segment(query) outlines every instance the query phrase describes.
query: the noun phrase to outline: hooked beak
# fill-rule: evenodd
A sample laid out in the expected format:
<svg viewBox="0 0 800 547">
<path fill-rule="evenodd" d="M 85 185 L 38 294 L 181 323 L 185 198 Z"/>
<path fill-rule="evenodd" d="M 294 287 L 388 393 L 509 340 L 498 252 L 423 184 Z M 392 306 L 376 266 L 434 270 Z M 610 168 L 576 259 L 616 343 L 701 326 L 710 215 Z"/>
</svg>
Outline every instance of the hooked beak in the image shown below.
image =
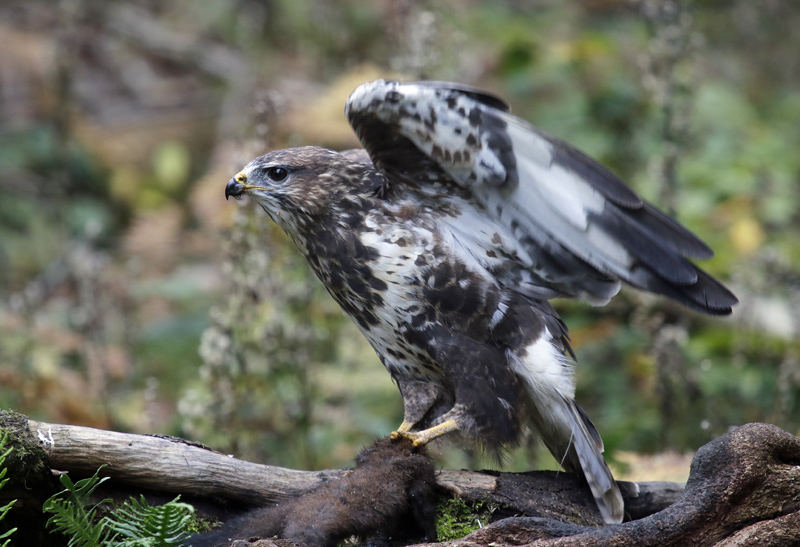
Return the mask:
<svg viewBox="0 0 800 547">
<path fill-rule="evenodd" d="M 226 186 L 225 190 L 225 194 L 226 200 L 232 196 L 237 199 L 243 195 L 246 191 L 246 186 L 238 181 L 237 181 L 235 176 L 229 180 Z"/>
<path fill-rule="evenodd" d="M 259 186 L 247 184 L 247 177 L 244 171 L 241 171 L 227 182 L 225 193 L 226 200 L 232 196 L 237 199 L 246 193 L 251 189 L 256 188 L 260 188 Z"/>
</svg>

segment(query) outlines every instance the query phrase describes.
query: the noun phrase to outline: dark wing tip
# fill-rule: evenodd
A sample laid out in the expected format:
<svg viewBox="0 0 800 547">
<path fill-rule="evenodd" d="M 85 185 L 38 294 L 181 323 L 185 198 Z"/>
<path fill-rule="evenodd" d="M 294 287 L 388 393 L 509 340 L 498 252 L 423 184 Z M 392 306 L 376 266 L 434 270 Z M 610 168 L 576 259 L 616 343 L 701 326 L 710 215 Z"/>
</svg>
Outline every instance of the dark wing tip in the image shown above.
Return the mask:
<svg viewBox="0 0 800 547">
<path fill-rule="evenodd" d="M 639 214 L 642 223 L 647 226 L 650 230 L 667 234 L 666 238 L 673 247 L 687 257 L 697 259 L 711 259 L 714 255 L 713 250 L 697 236 L 677 221 L 649 203 L 645 202 L 643 208 Z"/>
<path fill-rule="evenodd" d="M 641 267 L 633 272 L 631 284 L 643 289 L 666 296 L 696 311 L 710 315 L 721 316 L 731 314 L 733 306 L 739 302 L 737 297 L 725 286 L 700 268 L 694 266 L 697 276 L 697 281 L 690 285 L 679 285 L 671 283 Z"/>
<path fill-rule="evenodd" d="M 738 298 L 725 286 L 701 269 L 697 268 L 698 272 L 698 279 L 697 288 L 691 292 L 692 296 L 698 296 L 694 299 L 699 305 L 699 310 L 712 315 L 730 315 L 732 312 L 732 307 L 739 302 Z"/>
</svg>

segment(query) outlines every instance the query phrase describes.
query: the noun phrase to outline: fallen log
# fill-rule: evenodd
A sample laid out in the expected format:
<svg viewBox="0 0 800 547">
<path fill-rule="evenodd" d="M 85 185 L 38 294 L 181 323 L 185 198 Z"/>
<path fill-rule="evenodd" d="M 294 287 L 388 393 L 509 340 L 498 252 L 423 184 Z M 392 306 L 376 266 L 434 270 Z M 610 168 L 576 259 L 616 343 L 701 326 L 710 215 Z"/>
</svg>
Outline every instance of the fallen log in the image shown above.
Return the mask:
<svg viewBox="0 0 800 547">
<path fill-rule="evenodd" d="M 346 470 L 303 471 L 242 461 L 199 444 L 168 436 L 128 434 L 85 427 L 45 423 L 14 415 L 16 420 L 5 419 L 6 427 L 15 432 L 16 437 L 44 450 L 49 468 L 68 471 L 79 476 L 91 476 L 100 466 L 106 466 L 101 473 L 117 482 L 159 492 L 220 498 L 248 506 L 256 506 L 302 495 L 327 482 L 341 477 Z M 504 506 L 509 513 L 558 518 L 594 526 L 602 522 L 585 485 L 572 474 L 543 471 L 522 473 L 478 472 L 440 469 L 436 474 L 437 485 L 449 492 L 467 500 L 485 501 Z M 636 518 L 659 511 L 675 501 L 683 491 L 683 485 L 667 482 L 621 483 L 630 517 Z M 11 415 L 0 411 L 0 427 L 5 423 L 2 417 Z"/>
<path fill-rule="evenodd" d="M 776 427 L 764 424 L 749 424 L 719 438 L 697 451 L 685 493 L 681 484 L 657 482 L 621 483 L 629 522 L 603 528 L 596 507 L 584 484 L 570 474 L 549 472 L 511 473 L 441 470 L 436 472 L 436 484 L 445 495 L 502 506 L 493 518 L 499 520 L 462 539 L 450 543 L 454 546 L 530 544 L 540 545 L 718 545 L 733 546 L 747 544 L 754 537 L 775 539 L 770 545 L 800 543 L 800 529 L 797 524 L 800 508 L 800 440 Z M 32 449 L 41 449 L 45 466 L 82 476 L 94 473 L 103 464 L 102 474 L 113 478 L 109 484 L 127 485 L 165 494 L 179 494 L 212 503 L 232 503 L 235 511 L 298 497 L 341 478 L 347 470 L 302 471 L 245 462 L 194 443 L 170 437 L 126 434 L 81 427 L 38 422 L 0 411 L 0 425 Z"/>
</svg>

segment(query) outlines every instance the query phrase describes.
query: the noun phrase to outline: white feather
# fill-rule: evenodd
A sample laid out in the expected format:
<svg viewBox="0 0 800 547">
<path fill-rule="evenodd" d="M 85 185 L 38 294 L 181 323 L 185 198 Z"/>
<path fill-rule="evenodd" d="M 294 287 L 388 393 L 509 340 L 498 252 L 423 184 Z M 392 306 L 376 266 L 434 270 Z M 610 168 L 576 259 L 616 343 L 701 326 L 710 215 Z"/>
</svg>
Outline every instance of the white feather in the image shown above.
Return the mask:
<svg viewBox="0 0 800 547">
<path fill-rule="evenodd" d="M 526 382 L 534 399 L 538 401 L 548 401 L 550 406 L 561 406 L 560 402 L 562 398 L 574 399 L 575 387 L 573 368 L 565 356 L 552 342 L 552 335 L 546 327 L 541 336 L 521 352 L 515 352 L 509 351 L 508 358 L 512 367 Z"/>
</svg>

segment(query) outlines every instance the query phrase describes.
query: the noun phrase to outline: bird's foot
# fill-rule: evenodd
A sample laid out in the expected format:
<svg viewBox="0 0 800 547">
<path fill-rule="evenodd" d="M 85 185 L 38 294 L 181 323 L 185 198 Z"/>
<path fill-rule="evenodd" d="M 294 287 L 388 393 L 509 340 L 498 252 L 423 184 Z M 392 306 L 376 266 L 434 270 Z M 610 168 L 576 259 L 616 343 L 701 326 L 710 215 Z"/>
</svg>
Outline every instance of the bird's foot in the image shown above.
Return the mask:
<svg viewBox="0 0 800 547">
<path fill-rule="evenodd" d="M 458 430 L 458 425 L 455 420 L 450 419 L 442 423 L 422 431 L 416 432 L 409 431 L 414 424 L 404 421 L 398 429 L 389 435 L 392 440 L 398 440 L 402 438 L 409 439 L 414 447 L 422 446 L 437 438 L 450 432 Z"/>
</svg>

